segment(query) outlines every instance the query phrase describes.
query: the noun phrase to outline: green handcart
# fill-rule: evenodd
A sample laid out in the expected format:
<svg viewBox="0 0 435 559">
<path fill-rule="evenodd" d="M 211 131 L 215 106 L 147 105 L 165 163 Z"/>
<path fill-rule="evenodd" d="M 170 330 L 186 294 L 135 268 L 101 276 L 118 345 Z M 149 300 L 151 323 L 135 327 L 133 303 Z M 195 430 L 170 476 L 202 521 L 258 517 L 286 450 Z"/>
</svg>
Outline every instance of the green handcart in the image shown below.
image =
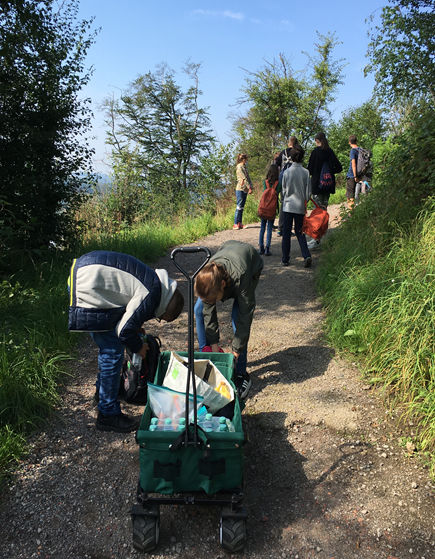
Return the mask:
<svg viewBox="0 0 435 559">
<path fill-rule="evenodd" d="M 206 357 L 212 362 L 232 385 L 235 393 L 232 421 L 235 431 L 215 432 L 206 432 L 197 425 L 196 386 L 193 381 L 193 421 L 189 426 L 189 405 L 185 411 L 185 420 L 187 427 L 184 431 L 149 431 L 152 413 L 149 401 L 146 405 L 136 437 L 139 448 L 140 471 L 137 494 L 137 503 L 132 507 L 133 537 L 133 547 L 145 552 L 154 550 L 159 541 L 160 505 L 212 505 L 221 507 L 220 526 L 220 542 L 223 548 L 231 552 L 243 551 L 246 541 L 246 511 L 243 506 L 243 448 L 245 441 L 242 425 L 241 407 L 233 381 L 234 355 L 227 353 L 207 353 Z M 206 247 L 182 247 L 172 250 L 171 257 L 176 266 L 188 280 L 188 352 L 176 352 L 188 360 L 188 376 L 186 386 L 186 402 L 189 402 L 188 389 L 194 379 L 193 367 L 194 359 L 204 359 L 205 354 L 193 352 L 194 335 L 193 320 L 193 281 L 196 275 L 212 256 Z M 177 254 L 205 252 L 206 258 L 194 274 L 189 275 L 176 260 Z M 155 378 L 155 384 L 162 385 L 168 367 L 171 352 L 162 352 Z"/>
</svg>

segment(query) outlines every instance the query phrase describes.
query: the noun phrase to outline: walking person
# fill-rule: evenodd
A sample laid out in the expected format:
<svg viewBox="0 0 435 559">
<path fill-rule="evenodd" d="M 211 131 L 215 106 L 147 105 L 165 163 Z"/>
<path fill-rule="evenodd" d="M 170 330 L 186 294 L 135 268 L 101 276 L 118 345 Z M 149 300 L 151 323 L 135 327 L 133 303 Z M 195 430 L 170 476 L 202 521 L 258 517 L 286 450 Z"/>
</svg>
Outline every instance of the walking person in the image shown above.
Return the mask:
<svg viewBox="0 0 435 559">
<path fill-rule="evenodd" d="M 282 181 L 283 213 L 282 255 L 282 266 L 288 266 L 290 261 L 291 233 L 292 226 L 294 223 L 294 231 L 301 250 L 301 254 L 304 259 L 304 267 L 309 268 L 312 262 L 311 255 L 307 245 L 305 234 L 302 233 L 303 219 L 306 212 L 306 205 L 311 195 L 311 187 L 309 173 L 302 165 L 304 153 L 303 149 L 292 148 L 290 154 L 292 161 L 291 167 L 284 172 Z"/>
<path fill-rule="evenodd" d="M 328 206 L 329 199 L 331 194 L 335 193 L 335 174 L 342 172 L 342 166 L 329 144 L 324 132 L 320 132 L 315 137 L 316 146 L 310 155 L 308 166 L 308 170 L 311 177 L 311 183 L 312 197 L 317 204 L 322 208 L 326 210 Z M 317 248 L 320 244 L 320 240 L 316 240 L 312 239 L 308 244 L 309 249 Z"/>
<path fill-rule="evenodd" d="M 242 219 L 244 207 L 246 202 L 247 195 L 252 193 L 252 182 L 249 176 L 247 166 L 248 156 L 244 152 L 237 155 L 236 175 L 237 179 L 236 192 L 236 202 L 237 204 L 235 213 L 233 229 L 243 229 Z"/>
<path fill-rule="evenodd" d="M 220 352 L 219 343 L 220 336 L 216 302 L 233 299 L 232 314 L 232 326 L 234 334 L 232 341 L 232 352 L 236 360 L 235 384 L 240 398 L 246 398 L 252 384 L 251 380 L 247 371 L 247 349 L 254 312 L 256 305 L 255 292 L 263 267 L 263 260 L 256 249 L 249 244 L 233 240 L 225 243 L 221 247 L 206 265 L 200 270 L 195 279 L 195 292 L 198 297 L 194 308 L 199 347 L 202 352 L 209 345 L 212 352 Z"/>
<path fill-rule="evenodd" d="M 282 235 L 282 227 L 283 223 L 282 210 L 282 204 L 283 202 L 281 186 L 283 174 L 285 170 L 291 166 L 292 162 L 290 154 L 292 148 L 296 148 L 303 149 L 299 142 L 296 136 L 290 136 L 288 140 L 288 147 L 281 151 L 277 158 L 275 155 L 275 162 L 279 168 L 279 176 L 280 190 L 281 194 L 280 196 L 279 213 L 278 228 L 277 235 L 280 236 Z"/>
<path fill-rule="evenodd" d="M 170 279 L 166 270 L 162 269 L 153 270 L 135 257 L 122 253 L 106 251 L 94 251 L 83 255 L 73 261 L 68 282 L 70 297 L 68 328 L 71 331 L 88 331 L 99 349 L 96 388 L 96 399 L 98 403 L 98 416 L 96 422 L 96 429 L 104 431 L 127 432 L 138 429 L 138 421 L 121 412 L 119 398 L 120 373 L 124 357 L 125 346 L 145 359 L 148 347 L 140 335 L 143 323 L 153 318 L 170 322 L 176 319 L 183 309 L 184 300 L 175 280 Z"/>
<path fill-rule="evenodd" d="M 357 166 L 359 149 L 356 135 L 350 135 L 348 140 L 350 148 L 350 162 L 348 171 L 346 177 L 346 194 L 348 209 L 351 210 L 355 204 L 356 187 L 360 179 L 357 176 Z"/>
<path fill-rule="evenodd" d="M 278 194 L 281 190 L 281 186 L 279 182 L 279 172 L 277 164 L 271 164 L 267 173 L 266 179 L 263 182 L 263 192 L 269 188 L 274 189 L 277 194 L 274 198 L 276 198 L 275 208 L 273 212 L 273 218 L 260 217 L 261 221 L 259 239 L 259 244 L 260 254 L 263 255 L 270 256 L 271 254 L 270 248 L 272 235 L 273 224 L 275 219 L 278 203 Z M 264 245 L 264 237 L 266 231 L 266 245 Z M 272 214 L 273 208 L 269 208 Z M 260 207 L 259 212 L 260 214 Z"/>
</svg>

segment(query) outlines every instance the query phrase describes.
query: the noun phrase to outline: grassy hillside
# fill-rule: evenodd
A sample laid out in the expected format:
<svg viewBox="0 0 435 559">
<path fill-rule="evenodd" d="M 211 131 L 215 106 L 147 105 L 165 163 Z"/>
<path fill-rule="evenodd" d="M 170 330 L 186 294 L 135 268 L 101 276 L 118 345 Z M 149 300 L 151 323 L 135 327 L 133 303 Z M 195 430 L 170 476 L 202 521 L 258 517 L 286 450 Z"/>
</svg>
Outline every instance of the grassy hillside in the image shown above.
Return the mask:
<svg viewBox="0 0 435 559">
<path fill-rule="evenodd" d="M 327 335 L 335 347 L 359 357 L 366 377 L 370 382 L 383 388 L 388 404 L 397 410 L 402 419 L 414 418 L 416 446 L 427 456 L 435 476 L 435 369 L 434 365 L 435 345 L 434 339 L 435 283 L 435 200 L 432 196 L 435 176 L 433 126 L 433 112 L 417 118 L 402 136 L 378 145 L 375 151 L 375 166 L 377 170 L 373 181 L 374 191 L 345 219 L 340 228 L 324 247 L 324 252 L 317 276 L 317 283 L 327 309 Z"/>
</svg>

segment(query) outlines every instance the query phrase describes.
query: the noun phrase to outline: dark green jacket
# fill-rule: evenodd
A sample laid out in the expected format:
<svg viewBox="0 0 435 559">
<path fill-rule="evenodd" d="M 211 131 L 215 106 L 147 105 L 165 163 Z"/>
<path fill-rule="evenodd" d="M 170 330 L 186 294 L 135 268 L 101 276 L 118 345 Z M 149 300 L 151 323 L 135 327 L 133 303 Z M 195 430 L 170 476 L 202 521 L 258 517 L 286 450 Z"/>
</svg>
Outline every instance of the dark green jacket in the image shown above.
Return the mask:
<svg viewBox="0 0 435 559">
<path fill-rule="evenodd" d="M 231 279 L 231 283 L 225 288 L 223 300 L 236 299 L 239 306 L 239 314 L 236 324 L 236 329 L 232 343 L 232 350 L 239 353 L 247 348 L 253 316 L 256 304 L 255 297 L 255 291 L 263 266 L 263 261 L 257 250 L 252 245 L 232 240 L 224 243 L 211 260 L 224 266 Z M 211 345 L 219 343 L 219 326 L 217 316 L 216 304 L 212 305 L 204 302 L 204 318 L 207 342 Z"/>
</svg>

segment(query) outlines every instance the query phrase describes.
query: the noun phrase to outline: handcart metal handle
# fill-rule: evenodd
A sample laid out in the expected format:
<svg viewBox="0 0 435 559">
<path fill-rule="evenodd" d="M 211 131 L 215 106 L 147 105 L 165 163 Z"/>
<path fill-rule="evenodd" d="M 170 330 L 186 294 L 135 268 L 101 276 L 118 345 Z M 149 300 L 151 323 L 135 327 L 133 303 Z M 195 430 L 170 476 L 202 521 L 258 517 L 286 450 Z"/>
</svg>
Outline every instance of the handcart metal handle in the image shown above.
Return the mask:
<svg viewBox="0 0 435 559">
<path fill-rule="evenodd" d="M 211 251 L 206 247 L 198 246 L 196 247 L 179 247 L 174 249 L 171 253 L 171 258 L 178 270 L 186 277 L 188 284 L 188 369 L 186 391 L 186 403 L 185 418 L 186 422 L 185 439 L 185 445 L 190 444 L 189 437 L 189 401 L 190 385 L 192 381 L 193 397 L 194 426 L 193 443 L 196 446 L 202 442 L 198 441 L 197 424 L 197 400 L 196 385 L 194 371 L 194 321 L 193 312 L 194 290 L 194 279 L 201 269 L 207 264 L 211 257 Z M 191 276 L 175 259 L 178 254 L 195 254 L 197 253 L 205 253 L 205 259 Z"/>
</svg>

